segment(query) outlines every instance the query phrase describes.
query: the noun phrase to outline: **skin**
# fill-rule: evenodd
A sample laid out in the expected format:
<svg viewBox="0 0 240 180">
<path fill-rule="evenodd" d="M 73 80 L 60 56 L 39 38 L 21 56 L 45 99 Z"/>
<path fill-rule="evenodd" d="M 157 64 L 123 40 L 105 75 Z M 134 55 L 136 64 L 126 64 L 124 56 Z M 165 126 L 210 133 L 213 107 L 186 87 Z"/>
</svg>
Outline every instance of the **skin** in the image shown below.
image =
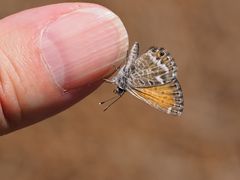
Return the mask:
<svg viewBox="0 0 240 180">
<path fill-rule="evenodd" d="M 110 11 L 100 5 L 81 3 L 64 3 L 27 10 L 10 16 L 5 18 L 0 21 L 0 135 L 9 133 L 40 121 L 61 111 L 69 107 L 73 104 L 79 101 L 93 91 L 103 82 L 102 79 L 112 73 L 117 65 L 122 61 L 128 47 L 128 36 L 122 23 L 120 27 L 113 24 L 121 22 L 116 15 L 111 14 L 112 19 L 110 21 L 106 15 L 106 21 L 102 21 L 98 24 L 99 28 L 94 28 L 90 29 L 91 34 L 86 33 L 90 31 L 76 31 L 73 38 L 66 33 L 72 33 L 70 24 L 67 30 L 69 21 L 82 23 L 80 28 L 88 26 L 100 15 L 105 13 L 108 14 Z M 51 32 L 49 26 L 58 26 L 59 19 L 64 22 L 62 29 L 63 31 L 50 36 L 44 34 Z M 101 39 L 96 39 L 100 36 L 92 37 L 92 34 L 96 34 L 101 33 L 100 27 L 104 27 L 102 31 L 109 31 L 108 36 Z M 46 35 L 51 41 L 55 38 L 54 44 L 57 48 L 52 47 L 52 43 L 48 43 L 48 39 L 43 41 Z M 94 14 L 96 9 L 103 11 L 99 14 Z M 85 49 L 85 43 L 93 42 Z M 109 51 L 105 51 L 99 47 L 103 46 Z M 76 49 L 69 47 L 78 47 L 82 49 Z M 86 16 L 85 9 L 89 14 Z M 56 50 L 58 47 L 61 51 Z M 96 57 L 93 53 L 97 53 Z"/>
</svg>

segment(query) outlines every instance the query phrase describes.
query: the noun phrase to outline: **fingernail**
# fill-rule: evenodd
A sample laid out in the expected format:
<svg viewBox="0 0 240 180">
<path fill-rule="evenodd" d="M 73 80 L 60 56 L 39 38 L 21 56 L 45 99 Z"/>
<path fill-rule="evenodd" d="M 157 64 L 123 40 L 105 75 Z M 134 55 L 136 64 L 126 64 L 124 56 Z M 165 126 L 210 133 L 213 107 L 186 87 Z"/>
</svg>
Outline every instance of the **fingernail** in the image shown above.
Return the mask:
<svg viewBox="0 0 240 180">
<path fill-rule="evenodd" d="M 128 36 L 125 28 L 118 16 L 103 7 L 97 5 L 90 7 L 83 7 L 71 13 L 62 16 L 44 28 L 40 43 L 41 53 L 42 57 L 46 64 L 49 71 L 57 85 L 66 90 L 77 88 L 83 85 L 99 80 L 112 72 L 120 63 L 125 58 L 128 47 Z"/>
</svg>

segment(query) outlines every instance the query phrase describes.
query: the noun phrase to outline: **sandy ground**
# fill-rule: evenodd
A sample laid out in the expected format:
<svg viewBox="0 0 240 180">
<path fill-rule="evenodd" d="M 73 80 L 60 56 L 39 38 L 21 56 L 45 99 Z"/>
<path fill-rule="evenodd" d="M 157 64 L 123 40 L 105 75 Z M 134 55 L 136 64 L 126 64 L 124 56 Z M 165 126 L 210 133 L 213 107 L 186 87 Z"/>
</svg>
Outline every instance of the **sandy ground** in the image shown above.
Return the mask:
<svg viewBox="0 0 240 180">
<path fill-rule="evenodd" d="M 111 96 L 114 87 L 108 84 L 102 86 L 82 101 L 66 111 L 38 124 L 0 138 L 0 180 L 7 180 L 15 179 L 20 180 L 70 180 L 158 180 L 162 179 L 173 180 L 234 180 L 240 178 L 240 92 L 240 69 L 239 53 L 240 49 L 240 25 L 239 21 L 240 13 L 240 0 L 163 0 L 97 0 L 89 1 L 104 5 L 112 10 L 120 16 L 127 28 L 131 42 L 140 41 L 142 51 L 153 45 L 166 47 L 175 57 L 179 69 L 178 76 L 183 88 L 185 100 L 185 110 L 183 116 L 176 118 L 154 110 L 130 95 L 125 96 L 108 111 L 103 113 L 101 107 L 98 106 L 98 102 Z M 10 0 L 0 2 L 0 18 L 15 12 L 29 8 L 64 1 L 50 0 Z"/>
</svg>

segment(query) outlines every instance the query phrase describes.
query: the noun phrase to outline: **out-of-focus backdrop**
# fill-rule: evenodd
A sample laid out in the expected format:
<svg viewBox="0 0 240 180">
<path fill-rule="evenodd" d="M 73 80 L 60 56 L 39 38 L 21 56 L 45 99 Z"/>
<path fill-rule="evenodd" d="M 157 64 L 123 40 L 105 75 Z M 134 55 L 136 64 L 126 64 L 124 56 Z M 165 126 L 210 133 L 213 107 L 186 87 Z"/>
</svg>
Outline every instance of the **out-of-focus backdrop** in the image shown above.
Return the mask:
<svg viewBox="0 0 240 180">
<path fill-rule="evenodd" d="M 102 112 L 102 108 L 98 106 L 98 102 L 112 96 L 113 86 L 106 84 L 102 86 L 82 101 L 66 111 L 35 125 L 0 138 L 0 180 L 43 180 L 79 180 L 158 180 L 162 179 L 173 180 L 207 180 L 234 180 L 240 178 L 240 55 L 240 0 L 140 0 L 89 0 L 89 2 L 102 4 L 118 14 L 124 23 L 129 33 L 130 42 L 139 41 L 143 52 L 152 45 L 165 47 L 174 55 L 179 69 L 178 75 L 184 92 L 185 102 L 185 110 L 182 117 L 173 117 L 157 111 L 151 108 L 130 95 L 126 95 L 106 112 Z M 26 9 L 53 3 L 68 2 L 57 0 L 9 0 L 0 2 L 0 17 L 4 17 L 13 13 Z"/>
</svg>

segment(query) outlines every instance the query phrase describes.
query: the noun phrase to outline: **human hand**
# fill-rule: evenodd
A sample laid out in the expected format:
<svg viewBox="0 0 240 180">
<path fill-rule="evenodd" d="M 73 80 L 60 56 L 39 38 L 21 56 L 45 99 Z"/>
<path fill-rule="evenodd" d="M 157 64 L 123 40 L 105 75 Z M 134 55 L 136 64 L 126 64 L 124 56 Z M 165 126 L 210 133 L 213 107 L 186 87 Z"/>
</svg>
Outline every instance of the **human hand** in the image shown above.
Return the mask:
<svg viewBox="0 0 240 180">
<path fill-rule="evenodd" d="M 110 11 L 101 6 L 92 4 L 82 3 L 64 3 L 27 10 L 5 18 L 0 21 L 0 134 L 2 135 L 24 127 L 40 121 L 65 109 L 85 97 L 101 84 L 104 77 L 112 73 L 117 65 L 124 59 L 128 46 L 128 38 L 127 33 L 120 19 Z"/>
</svg>

